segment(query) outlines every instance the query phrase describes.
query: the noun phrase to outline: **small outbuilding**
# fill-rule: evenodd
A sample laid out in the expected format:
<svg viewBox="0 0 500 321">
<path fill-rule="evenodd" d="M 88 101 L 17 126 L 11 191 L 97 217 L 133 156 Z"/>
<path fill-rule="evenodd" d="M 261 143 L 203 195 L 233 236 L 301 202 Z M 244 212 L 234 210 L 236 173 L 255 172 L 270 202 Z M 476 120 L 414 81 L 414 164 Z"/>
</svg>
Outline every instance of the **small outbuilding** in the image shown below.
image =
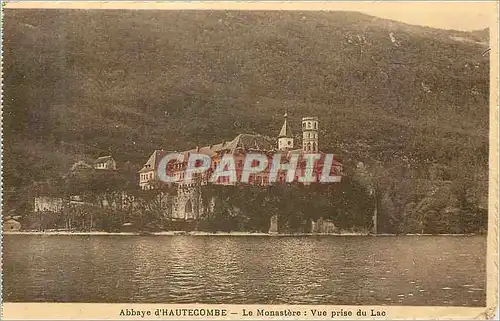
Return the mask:
<svg viewBox="0 0 500 321">
<path fill-rule="evenodd" d="M 112 156 L 102 156 L 104 157 L 99 157 L 94 163 L 94 169 L 101 170 L 116 170 L 116 162 Z"/>
<path fill-rule="evenodd" d="M 3 222 L 3 230 L 4 232 L 13 231 L 19 231 L 21 228 L 21 223 L 14 219 L 9 219 Z"/>
</svg>

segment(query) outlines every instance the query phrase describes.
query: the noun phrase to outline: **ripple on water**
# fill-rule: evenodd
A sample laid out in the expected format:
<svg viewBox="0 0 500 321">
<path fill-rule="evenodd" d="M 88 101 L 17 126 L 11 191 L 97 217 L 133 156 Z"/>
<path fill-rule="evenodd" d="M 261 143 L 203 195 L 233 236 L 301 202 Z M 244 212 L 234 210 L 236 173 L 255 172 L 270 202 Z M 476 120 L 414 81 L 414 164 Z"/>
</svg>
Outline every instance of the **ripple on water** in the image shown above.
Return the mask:
<svg viewBox="0 0 500 321">
<path fill-rule="evenodd" d="M 242 303 L 353 304 L 393 304 L 440 305 L 444 304 L 480 306 L 485 304 L 485 238 L 408 237 L 394 238 L 296 238 L 168 237 L 77 237 L 45 238 L 42 243 L 40 237 L 27 235 L 4 237 L 4 294 L 6 301 L 20 301 L 75 300 L 81 302 L 121 302 L 126 301 L 184 303 L 209 302 Z M 79 249 L 98 249 L 99 258 Z M 59 253 L 65 248 L 63 261 Z M 441 252 L 452 253 L 445 256 Z"/>
</svg>

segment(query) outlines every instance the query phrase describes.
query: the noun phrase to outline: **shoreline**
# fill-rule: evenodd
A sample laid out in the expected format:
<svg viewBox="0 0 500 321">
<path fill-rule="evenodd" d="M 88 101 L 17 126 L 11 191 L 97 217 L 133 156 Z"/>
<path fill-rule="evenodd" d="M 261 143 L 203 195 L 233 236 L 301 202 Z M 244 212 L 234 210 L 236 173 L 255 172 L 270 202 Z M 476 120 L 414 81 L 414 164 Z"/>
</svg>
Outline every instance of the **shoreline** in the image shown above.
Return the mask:
<svg viewBox="0 0 500 321">
<path fill-rule="evenodd" d="M 145 232 L 108 232 L 100 231 L 84 232 L 52 231 L 4 231 L 3 235 L 33 235 L 56 236 L 140 236 L 251 236 L 284 237 L 325 236 L 370 236 L 377 237 L 414 236 L 487 236 L 480 234 L 397 234 L 389 234 L 387 233 L 375 234 L 349 232 L 329 233 L 281 233 L 283 234 L 273 233 L 245 232 L 209 232 L 193 231 L 189 232 L 185 231 L 179 231 Z"/>
</svg>

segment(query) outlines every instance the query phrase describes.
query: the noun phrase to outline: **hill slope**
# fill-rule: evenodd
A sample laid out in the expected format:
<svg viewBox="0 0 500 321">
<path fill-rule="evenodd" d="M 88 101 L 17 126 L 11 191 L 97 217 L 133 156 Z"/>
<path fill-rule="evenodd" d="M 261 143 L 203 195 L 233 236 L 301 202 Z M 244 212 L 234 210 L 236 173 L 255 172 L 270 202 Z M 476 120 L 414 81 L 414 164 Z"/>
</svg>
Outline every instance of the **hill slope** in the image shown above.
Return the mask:
<svg viewBox="0 0 500 321">
<path fill-rule="evenodd" d="M 405 174 L 393 174 L 395 180 L 400 175 L 413 179 L 428 175 L 429 168 L 438 164 L 444 165 L 452 180 L 467 178 L 475 180 L 483 195 L 486 189 L 488 150 L 489 57 L 482 54 L 488 46 L 484 31 L 470 33 L 418 27 L 351 12 L 313 12 L 129 11 L 39 10 L 6 10 L 4 29 L 4 108 L 5 186 L 10 189 L 28 187 L 32 182 L 63 173 L 78 159 L 111 152 L 123 166 L 138 170 L 154 148 L 185 149 L 229 139 L 242 132 L 256 132 L 276 137 L 281 124 L 283 111 L 287 108 L 298 142 L 300 117 L 310 115 L 320 116 L 320 145 L 323 150 L 336 152 L 348 165 L 362 161 L 366 164 L 381 167 L 386 176 L 396 167 L 415 169 Z"/>
</svg>

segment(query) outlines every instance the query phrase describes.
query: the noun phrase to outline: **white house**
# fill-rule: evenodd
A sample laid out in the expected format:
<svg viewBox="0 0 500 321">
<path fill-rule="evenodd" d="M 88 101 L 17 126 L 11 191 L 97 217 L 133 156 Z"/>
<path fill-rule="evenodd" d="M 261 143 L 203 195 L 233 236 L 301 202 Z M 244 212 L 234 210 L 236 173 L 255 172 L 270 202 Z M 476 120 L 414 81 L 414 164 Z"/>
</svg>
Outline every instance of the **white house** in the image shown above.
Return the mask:
<svg viewBox="0 0 500 321">
<path fill-rule="evenodd" d="M 104 157 L 99 157 L 94 163 L 94 169 L 101 170 L 116 170 L 116 163 L 112 156 L 102 156 Z"/>
</svg>

